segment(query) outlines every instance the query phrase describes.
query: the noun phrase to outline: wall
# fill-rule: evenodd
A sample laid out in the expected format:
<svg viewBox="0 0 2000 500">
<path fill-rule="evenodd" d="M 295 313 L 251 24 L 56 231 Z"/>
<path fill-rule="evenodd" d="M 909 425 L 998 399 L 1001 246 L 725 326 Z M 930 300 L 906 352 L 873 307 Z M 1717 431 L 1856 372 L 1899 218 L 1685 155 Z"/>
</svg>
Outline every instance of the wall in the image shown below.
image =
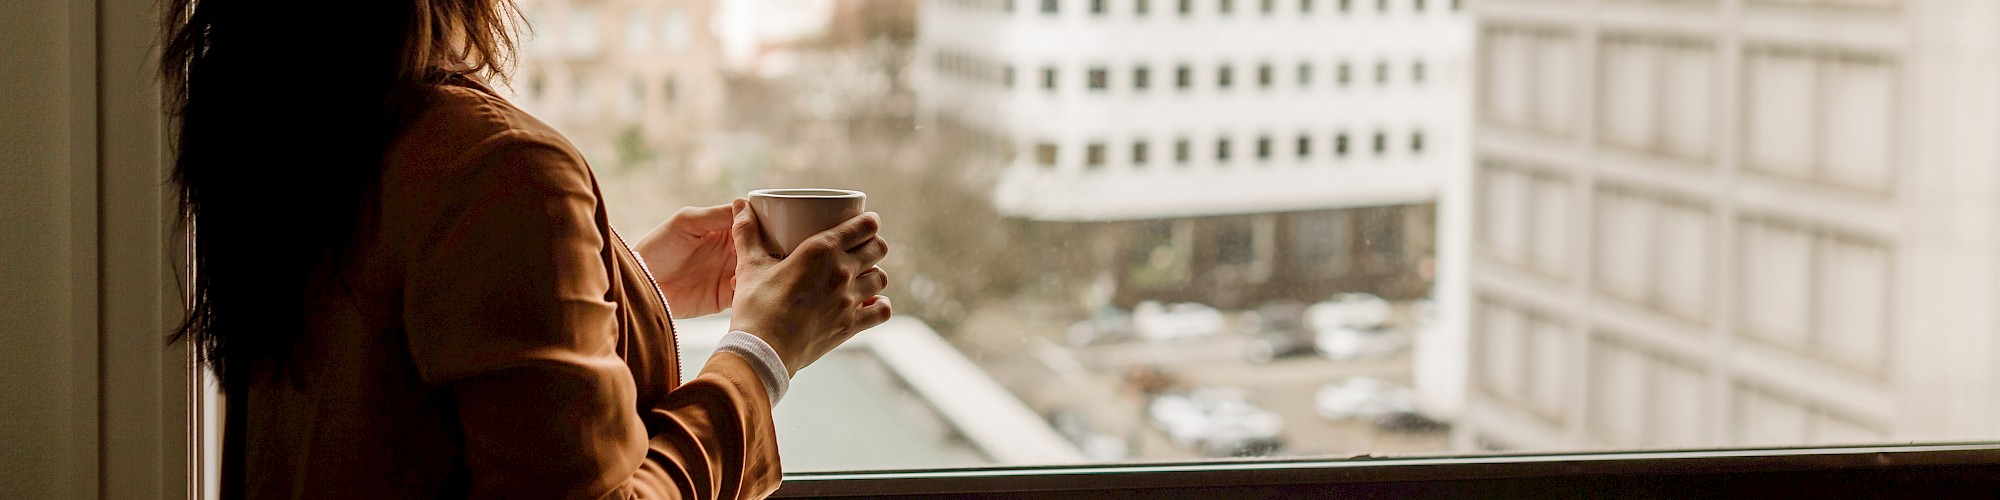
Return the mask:
<svg viewBox="0 0 2000 500">
<path fill-rule="evenodd" d="M 172 263 L 176 260 L 164 189 L 158 85 L 152 74 L 152 0 L 64 1 L 60 0 L 8 0 L 0 3 L 0 382 L 0 498 L 184 498 L 194 496 L 191 405 L 198 404 L 183 348 L 163 342 L 167 326 L 178 312 Z"/>
</svg>

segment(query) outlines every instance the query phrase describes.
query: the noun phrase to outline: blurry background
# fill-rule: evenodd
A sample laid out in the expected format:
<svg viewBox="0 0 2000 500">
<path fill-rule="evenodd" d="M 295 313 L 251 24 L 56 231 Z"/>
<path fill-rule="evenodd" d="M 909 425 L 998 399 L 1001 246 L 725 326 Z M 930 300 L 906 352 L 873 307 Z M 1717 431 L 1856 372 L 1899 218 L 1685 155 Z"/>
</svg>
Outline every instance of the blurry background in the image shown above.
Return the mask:
<svg viewBox="0 0 2000 500">
<path fill-rule="evenodd" d="M 715 205 L 761 186 L 863 189 L 884 219 L 899 320 L 804 372 L 778 415 L 787 471 L 1299 455 L 1371 455 L 1972 440 L 2000 435 L 1995 412 L 2000 242 L 1992 221 L 1999 182 L 2000 4 L 1977 0 L 520 0 L 533 31 L 505 93 L 564 133 L 590 158 L 620 231 L 641 235 L 682 205 Z M 727 323 L 710 317 L 679 323 L 690 339 L 719 334 Z"/>
</svg>

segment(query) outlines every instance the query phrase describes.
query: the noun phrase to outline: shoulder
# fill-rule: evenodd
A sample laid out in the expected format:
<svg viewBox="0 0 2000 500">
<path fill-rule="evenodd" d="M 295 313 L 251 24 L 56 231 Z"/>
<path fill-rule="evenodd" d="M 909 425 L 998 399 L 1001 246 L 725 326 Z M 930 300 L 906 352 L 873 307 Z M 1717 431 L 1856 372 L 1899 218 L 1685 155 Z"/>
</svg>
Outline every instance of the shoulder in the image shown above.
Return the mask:
<svg viewBox="0 0 2000 500">
<path fill-rule="evenodd" d="M 551 127 L 477 84 L 440 84 L 428 89 L 424 105 L 392 140 L 384 162 L 385 182 L 444 179 L 477 174 L 480 166 L 495 156 L 521 151 L 535 151 L 537 157 L 559 161 L 543 161 L 546 167 L 569 170 L 586 170 L 582 157 L 568 141 Z"/>
</svg>

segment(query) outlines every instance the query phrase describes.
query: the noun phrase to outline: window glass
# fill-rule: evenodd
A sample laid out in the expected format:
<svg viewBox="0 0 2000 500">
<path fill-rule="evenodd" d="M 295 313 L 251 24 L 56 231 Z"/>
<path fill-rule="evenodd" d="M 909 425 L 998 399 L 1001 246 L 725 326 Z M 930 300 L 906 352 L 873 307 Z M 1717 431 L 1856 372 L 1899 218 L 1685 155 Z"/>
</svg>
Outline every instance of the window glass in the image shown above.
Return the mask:
<svg viewBox="0 0 2000 500">
<path fill-rule="evenodd" d="M 2000 88 L 1979 75 L 2000 74 L 2000 31 L 1962 20 L 1990 18 L 1983 2 L 1926 2 L 1922 16 L 1889 0 L 1784 0 L 1665 17 L 1658 1 L 1581 2 L 1521 1 L 1469 10 L 1458 0 L 730 0 L 517 0 L 532 26 L 510 84 L 495 87 L 564 134 L 591 163 L 614 227 L 641 236 L 683 205 L 719 205 L 758 187 L 827 187 L 865 190 L 894 248 L 885 264 L 898 317 L 801 373 L 777 416 L 786 471 L 1184 461 L 1218 458 L 1391 456 L 1994 440 L 2000 431 L 2000 393 L 1990 381 L 2000 364 L 2000 232 L 1992 150 Z M 728 321 L 712 317 L 677 322 L 692 368 Z"/>
</svg>

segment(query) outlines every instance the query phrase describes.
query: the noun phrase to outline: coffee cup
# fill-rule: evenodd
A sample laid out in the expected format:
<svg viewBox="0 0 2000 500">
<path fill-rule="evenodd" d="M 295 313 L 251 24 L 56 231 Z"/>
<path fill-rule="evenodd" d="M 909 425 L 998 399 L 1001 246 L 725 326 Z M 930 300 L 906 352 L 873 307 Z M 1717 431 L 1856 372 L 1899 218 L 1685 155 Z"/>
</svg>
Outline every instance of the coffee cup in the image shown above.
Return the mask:
<svg viewBox="0 0 2000 500">
<path fill-rule="evenodd" d="M 802 189 L 760 189 L 749 193 L 749 206 L 761 226 L 763 237 L 782 256 L 790 254 L 805 240 L 819 233 L 832 228 L 863 213 L 866 195 L 859 191 L 835 189 L 806 188 Z"/>
</svg>

